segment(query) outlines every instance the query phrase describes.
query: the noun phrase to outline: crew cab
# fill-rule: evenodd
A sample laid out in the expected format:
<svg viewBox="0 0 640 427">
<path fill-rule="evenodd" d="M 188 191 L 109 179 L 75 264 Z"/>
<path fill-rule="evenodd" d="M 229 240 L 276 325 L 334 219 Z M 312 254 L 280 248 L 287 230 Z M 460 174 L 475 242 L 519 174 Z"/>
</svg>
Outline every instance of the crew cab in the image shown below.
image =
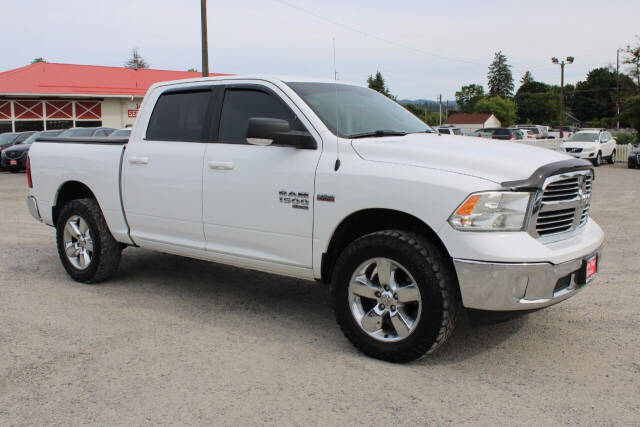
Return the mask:
<svg viewBox="0 0 640 427">
<path fill-rule="evenodd" d="M 36 219 L 56 228 L 57 247 L 62 265 L 74 280 L 93 284 L 116 275 L 123 248 L 132 246 L 331 284 L 335 316 L 346 337 L 363 353 L 392 362 L 408 362 L 439 348 L 453 332 L 460 308 L 504 312 L 525 312 L 546 307 L 573 296 L 597 275 L 604 236 L 600 227 L 589 217 L 593 171 L 591 163 L 553 151 L 502 141 L 483 141 L 473 137 L 440 135 L 391 99 L 362 86 L 319 80 L 249 76 L 234 76 L 155 83 L 146 95 L 129 138 L 41 138 L 30 149 L 27 179 L 29 187 L 28 210 Z"/>
<path fill-rule="evenodd" d="M 596 166 L 600 166 L 604 159 L 611 164 L 615 164 L 617 142 L 608 131 L 601 130 L 584 130 L 576 133 L 562 144 L 562 150 L 577 158 L 588 159 Z"/>
</svg>

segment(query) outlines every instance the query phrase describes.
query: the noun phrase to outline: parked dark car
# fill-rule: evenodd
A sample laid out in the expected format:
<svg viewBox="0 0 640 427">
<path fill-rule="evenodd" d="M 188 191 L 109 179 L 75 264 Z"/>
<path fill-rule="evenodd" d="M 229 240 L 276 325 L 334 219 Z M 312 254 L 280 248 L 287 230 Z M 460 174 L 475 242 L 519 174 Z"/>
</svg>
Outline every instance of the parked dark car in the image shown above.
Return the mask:
<svg viewBox="0 0 640 427">
<path fill-rule="evenodd" d="M 130 137 L 132 129 L 130 128 L 122 128 L 124 129 L 120 129 L 116 130 L 109 135 L 110 138 L 123 138 Z"/>
<path fill-rule="evenodd" d="M 52 131 L 32 132 L 24 132 L 29 134 L 23 141 L 17 142 L 14 145 L 3 150 L 1 154 L 1 165 L 3 169 L 5 168 L 14 174 L 26 168 L 26 160 L 29 148 L 30 148 L 32 143 L 40 136 L 58 136 L 63 130 L 50 130 Z"/>
<path fill-rule="evenodd" d="M 4 133 L 0 135 L 0 159 L 2 158 L 2 151 L 16 144 L 22 143 L 28 138 L 36 132 L 33 131 L 27 131 L 29 132 L 8 133 Z M 0 160 L 0 169 L 4 169 L 5 167 Z"/>
<path fill-rule="evenodd" d="M 484 130 L 492 130 L 492 134 L 491 138 L 499 140 L 511 140 L 522 139 L 522 133 L 516 129 L 506 128 L 493 128 Z"/>
<path fill-rule="evenodd" d="M 91 136 L 104 137 L 108 136 L 116 130 L 115 128 L 105 127 L 75 127 L 66 130 L 59 135 L 59 137 L 89 137 Z"/>
<path fill-rule="evenodd" d="M 634 147 L 630 152 L 628 156 L 628 168 L 632 169 L 639 168 L 640 168 L 640 144 Z"/>
</svg>

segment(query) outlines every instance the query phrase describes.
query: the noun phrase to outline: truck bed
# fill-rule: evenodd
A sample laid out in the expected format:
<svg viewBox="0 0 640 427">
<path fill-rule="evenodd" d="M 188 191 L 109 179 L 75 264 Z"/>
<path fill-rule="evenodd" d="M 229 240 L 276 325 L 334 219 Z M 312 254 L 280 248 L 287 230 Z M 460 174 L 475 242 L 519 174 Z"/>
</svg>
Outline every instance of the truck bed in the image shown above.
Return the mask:
<svg viewBox="0 0 640 427">
<path fill-rule="evenodd" d="M 35 193 L 44 222 L 50 225 L 54 224 L 53 211 L 60 189 L 65 185 L 71 185 L 75 181 L 83 183 L 91 189 L 101 208 L 106 221 L 115 239 L 123 243 L 132 244 L 123 208 L 121 193 L 121 177 L 122 161 L 128 138 L 90 137 L 86 138 L 70 137 L 64 138 L 54 137 L 38 138 L 29 151 L 29 156 Z"/>
</svg>

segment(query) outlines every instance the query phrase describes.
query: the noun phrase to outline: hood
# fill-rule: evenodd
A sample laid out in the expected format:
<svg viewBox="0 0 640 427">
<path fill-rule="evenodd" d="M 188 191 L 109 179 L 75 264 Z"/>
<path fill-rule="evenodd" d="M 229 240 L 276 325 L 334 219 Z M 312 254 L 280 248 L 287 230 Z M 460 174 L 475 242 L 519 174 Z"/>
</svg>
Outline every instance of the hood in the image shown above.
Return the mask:
<svg viewBox="0 0 640 427">
<path fill-rule="evenodd" d="M 20 144 L 9 147 L 8 147 L 2 150 L 4 152 L 21 152 L 28 151 L 31 145 L 32 144 Z"/>
<path fill-rule="evenodd" d="M 562 146 L 568 148 L 587 148 L 596 146 L 598 144 L 597 142 L 577 141 L 566 141 L 562 143 Z"/>
<path fill-rule="evenodd" d="M 544 148 L 530 146 L 513 142 L 461 136 L 429 134 L 410 134 L 402 137 L 365 138 L 352 140 L 353 149 L 365 160 L 428 168 L 478 177 L 498 183 L 525 179 L 531 176 L 535 170 L 546 164 L 571 159 L 571 156 Z"/>
</svg>

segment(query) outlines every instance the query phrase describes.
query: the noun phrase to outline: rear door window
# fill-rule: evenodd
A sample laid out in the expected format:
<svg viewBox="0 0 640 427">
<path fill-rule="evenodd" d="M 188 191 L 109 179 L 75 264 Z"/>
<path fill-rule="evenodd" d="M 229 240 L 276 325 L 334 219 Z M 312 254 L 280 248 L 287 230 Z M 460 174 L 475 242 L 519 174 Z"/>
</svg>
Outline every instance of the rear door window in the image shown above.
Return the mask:
<svg viewBox="0 0 640 427">
<path fill-rule="evenodd" d="M 211 89 L 207 88 L 202 90 L 176 91 L 166 92 L 158 98 L 148 125 L 146 137 L 149 140 L 198 142 L 204 139 L 204 129 L 211 93 Z"/>
</svg>

